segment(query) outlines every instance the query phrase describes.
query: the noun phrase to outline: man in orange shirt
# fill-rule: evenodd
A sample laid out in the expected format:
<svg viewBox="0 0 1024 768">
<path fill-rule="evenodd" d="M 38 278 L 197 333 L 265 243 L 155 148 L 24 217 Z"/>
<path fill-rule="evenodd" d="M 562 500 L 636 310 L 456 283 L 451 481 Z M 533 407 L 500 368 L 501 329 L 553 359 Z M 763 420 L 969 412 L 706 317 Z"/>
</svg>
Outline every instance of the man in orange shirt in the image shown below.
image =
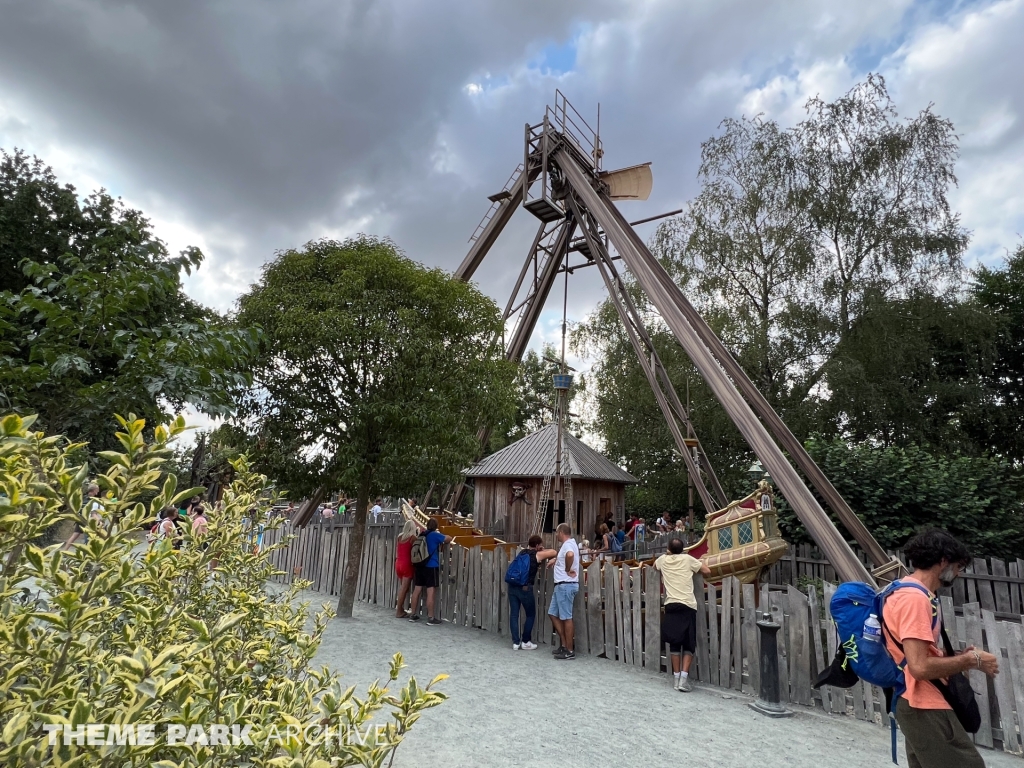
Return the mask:
<svg viewBox="0 0 1024 768">
<path fill-rule="evenodd" d="M 969 561 L 969 553 L 962 543 L 945 531 L 929 530 L 915 536 L 904 548 L 905 555 L 914 572 L 903 581 L 915 581 L 927 588 L 928 594 L 916 588 L 899 589 L 886 599 L 883 612 L 887 647 L 897 664 L 907 663 L 904 669 L 907 690 L 897 703 L 896 718 L 905 737 L 909 768 L 984 768 L 984 761 L 942 694 L 932 682 L 969 669 L 981 669 L 991 677 L 998 673 L 998 663 L 995 655 L 969 647 L 953 657 L 946 657 L 938 645 L 941 629 L 941 618 L 936 593 L 940 587 L 949 587 Z"/>
</svg>

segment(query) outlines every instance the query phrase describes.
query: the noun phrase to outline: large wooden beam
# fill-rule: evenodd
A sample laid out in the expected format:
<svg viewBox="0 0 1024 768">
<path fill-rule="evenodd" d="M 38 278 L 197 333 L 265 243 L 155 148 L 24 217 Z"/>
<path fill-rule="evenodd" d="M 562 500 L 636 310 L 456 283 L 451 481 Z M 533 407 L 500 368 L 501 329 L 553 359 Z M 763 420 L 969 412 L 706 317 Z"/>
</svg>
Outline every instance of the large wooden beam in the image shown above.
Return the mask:
<svg viewBox="0 0 1024 768">
<path fill-rule="evenodd" d="M 699 313 L 677 288 L 680 309 L 691 326 L 739 389 L 754 411 L 805 475 L 824 500 L 827 506 L 833 510 L 849 533 L 865 551 L 877 569 L 885 565 L 892 560 L 808 453 L 803 446 L 749 378 L 739 364 Z M 646 246 L 615 206 L 611 205 L 611 213 L 636 246 L 646 250 Z M 675 286 L 668 273 L 661 269 L 660 281 Z"/>
<path fill-rule="evenodd" d="M 538 168 L 524 169 L 510 190 L 510 196 L 500 201 L 494 214 L 472 246 L 462 262 L 455 272 L 455 276 L 467 282 L 471 280 L 477 269 L 521 203 L 526 190 L 539 173 Z"/>
<path fill-rule="evenodd" d="M 624 221 L 611 201 L 596 191 L 588 178 L 568 153 L 558 150 L 553 156 L 572 188 L 609 237 L 627 267 L 663 318 L 725 410 L 760 460 L 766 467 L 803 524 L 844 580 L 875 583 L 873 578 L 856 556 L 751 409 L 684 314 L 681 304 L 686 300 L 663 267 L 638 238 L 631 237 L 632 229 Z"/>
<path fill-rule="evenodd" d="M 568 201 L 579 222 L 588 246 L 594 258 L 614 307 L 615 307 L 640 364 L 645 373 L 674 441 L 708 513 L 725 507 L 727 503 L 724 498 L 717 504 L 702 479 L 681 431 L 678 421 L 659 380 L 654 361 L 658 359 L 657 354 L 635 307 L 614 269 L 604 244 L 596 234 L 591 218 L 582 211 L 573 199 Z"/>
</svg>

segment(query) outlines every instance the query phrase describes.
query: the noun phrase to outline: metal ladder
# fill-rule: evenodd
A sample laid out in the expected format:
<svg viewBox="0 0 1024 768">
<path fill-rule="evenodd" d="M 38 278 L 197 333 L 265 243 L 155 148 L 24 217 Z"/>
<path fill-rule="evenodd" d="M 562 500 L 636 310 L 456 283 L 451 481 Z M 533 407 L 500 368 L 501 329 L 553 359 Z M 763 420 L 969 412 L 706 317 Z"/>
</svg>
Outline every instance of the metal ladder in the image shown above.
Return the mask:
<svg viewBox="0 0 1024 768">
<path fill-rule="evenodd" d="M 523 171 L 524 167 L 523 164 L 519 164 L 510 177 L 500 192 L 489 197 L 492 203 L 490 207 L 472 234 L 468 242 L 472 244 L 478 239 L 503 202 L 507 199 L 511 197 L 510 191 Z"/>
</svg>

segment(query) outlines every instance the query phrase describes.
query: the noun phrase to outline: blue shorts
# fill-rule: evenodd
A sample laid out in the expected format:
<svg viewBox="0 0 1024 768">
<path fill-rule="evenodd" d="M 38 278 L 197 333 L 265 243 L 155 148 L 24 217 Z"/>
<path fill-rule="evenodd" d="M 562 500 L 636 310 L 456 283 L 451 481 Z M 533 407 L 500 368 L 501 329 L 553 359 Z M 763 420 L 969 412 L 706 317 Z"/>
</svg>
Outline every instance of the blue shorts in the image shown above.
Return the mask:
<svg viewBox="0 0 1024 768">
<path fill-rule="evenodd" d="M 561 620 L 573 619 L 573 613 L 574 601 L 579 589 L 578 583 L 574 582 L 563 583 L 555 584 L 548 611 L 549 615 L 555 616 Z"/>
</svg>

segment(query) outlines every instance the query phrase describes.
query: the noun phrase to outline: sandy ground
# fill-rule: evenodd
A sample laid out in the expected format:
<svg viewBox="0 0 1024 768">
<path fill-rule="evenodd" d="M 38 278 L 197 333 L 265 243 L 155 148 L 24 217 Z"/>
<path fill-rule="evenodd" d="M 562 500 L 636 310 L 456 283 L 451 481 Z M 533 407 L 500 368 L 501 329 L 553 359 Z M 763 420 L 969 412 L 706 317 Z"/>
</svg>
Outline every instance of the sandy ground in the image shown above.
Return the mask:
<svg viewBox="0 0 1024 768">
<path fill-rule="evenodd" d="M 533 651 L 515 651 L 501 638 L 482 631 L 448 626 L 432 627 L 397 619 L 386 610 L 357 603 L 353 620 L 333 619 L 314 663 L 325 664 L 343 674 L 343 681 L 358 687 L 385 675 L 391 654 L 402 651 L 408 665 L 401 682 L 411 673 L 422 683 L 443 672 L 451 676 L 440 685 L 450 700 L 424 714 L 398 751 L 395 765 L 404 768 L 519 767 L 544 765 L 601 767 L 611 765 L 795 768 L 885 768 L 891 765 L 888 729 L 799 707 L 794 718 L 771 720 L 749 710 L 747 696 L 699 686 L 689 695 L 673 691 L 669 678 L 590 656 L 567 662 L 553 660 L 546 644 Z M 988 767 L 1024 768 L 1021 759 L 982 749 Z M 309 592 L 304 597 L 318 607 L 324 596 Z M 900 766 L 907 766 L 901 738 Z"/>
</svg>

